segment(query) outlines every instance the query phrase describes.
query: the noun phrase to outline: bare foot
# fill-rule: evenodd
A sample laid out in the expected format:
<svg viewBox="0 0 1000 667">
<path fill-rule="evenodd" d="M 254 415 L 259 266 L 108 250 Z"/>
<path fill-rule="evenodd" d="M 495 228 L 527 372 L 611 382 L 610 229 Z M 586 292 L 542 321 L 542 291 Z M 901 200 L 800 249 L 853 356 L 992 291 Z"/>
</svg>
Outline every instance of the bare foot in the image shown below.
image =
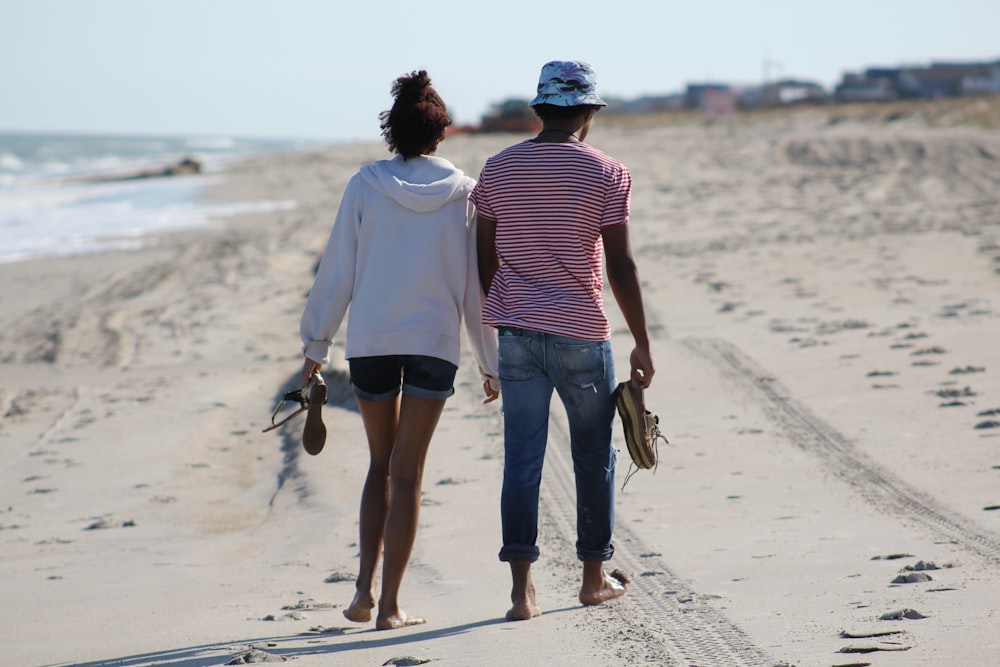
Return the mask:
<svg viewBox="0 0 1000 667">
<path fill-rule="evenodd" d="M 348 620 L 359 623 L 363 623 L 371 621 L 372 617 L 372 610 L 375 605 L 373 596 L 369 593 L 363 593 L 359 591 L 356 594 L 350 605 L 342 613 Z"/>
<path fill-rule="evenodd" d="M 418 625 L 426 623 L 425 619 L 417 617 L 409 616 L 404 610 L 398 610 L 397 612 L 386 617 L 379 616 L 376 622 L 376 629 L 381 630 L 396 629 L 409 626 Z"/>
<path fill-rule="evenodd" d="M 620 597 L 625 594 L 631 581 L 630 576 L 622 570 L 616 569 L 609 574 L 603 572 L 603 579 L 599 585 L 594 587 L 582 587 L 579 596 L 580 602 L 585 605 L 597 605 L 612 599 Z"/>
<path fill-rule="evenodd" d="M 506 620 L 515 621 L 529 620 L 542 614 L 536 603 L 536 597 L 531 575 L 531 561 L 526 559 L 514 559 L 509 562 L 512 578 L 511 600 L 512 606 L 505 615 Z"/>
<path fill-rule="evenodd" d="M 513 604 L 504 617 L 510 621 L 517 621 L 528 620 L 541 615 L 541 611 L 536 602 L 535 590 L 532 584 L 529 582 L 523 594 L 515 588 L 512 592 L 511 597 Z"/>
<path fill-rule="evenodd" d="M 516 621 L 529 620 L 535 617 L 540 616 L 542 612 L 538 606 L 532 602 L 524 601 L 515 603 L 506 613 L 505 618 L 510 621 Z"/>
</svg>

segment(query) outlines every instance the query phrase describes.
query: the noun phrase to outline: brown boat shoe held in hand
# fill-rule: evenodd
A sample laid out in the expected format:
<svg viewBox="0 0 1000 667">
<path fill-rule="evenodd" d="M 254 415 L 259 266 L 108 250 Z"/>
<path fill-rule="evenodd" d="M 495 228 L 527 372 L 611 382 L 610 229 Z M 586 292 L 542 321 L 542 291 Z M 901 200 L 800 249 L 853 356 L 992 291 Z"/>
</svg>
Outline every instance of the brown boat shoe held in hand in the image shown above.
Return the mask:
<svg viewBox="0 0 1000 667">
<path fill-rule="evenodd" d="M 638 381 L 632 379 L 619 383 L 614 394 L 615 404 L 623 425 L 624 436 L 631 461 L 630 467 L 622 486 L 624 487 L 634 473 L 641 469 L 655 469 L 658 464 L 658 453 L 657 442 L 662 439 L 667 444 L 667 439 L 660 431 L 658 417 L 645 408 L 643 387 Z"/>
</svg>

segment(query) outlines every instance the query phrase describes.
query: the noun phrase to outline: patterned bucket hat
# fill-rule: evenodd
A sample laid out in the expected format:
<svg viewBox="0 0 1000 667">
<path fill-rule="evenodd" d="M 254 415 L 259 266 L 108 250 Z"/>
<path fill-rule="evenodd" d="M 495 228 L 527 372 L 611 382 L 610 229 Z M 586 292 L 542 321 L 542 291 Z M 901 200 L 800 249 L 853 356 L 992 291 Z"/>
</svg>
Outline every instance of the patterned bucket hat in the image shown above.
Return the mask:
<svg viewBox="0 0 1000 667">
<path fill-rule="evenodd" d="M 589 64 L 577 61 L 550 61 L 543 66 L 540 74 L 536 97 L 528 104 L 532 106 L 547 104 L 564 107 L 585 105 L 608 106 L 596 93 L 596 74 Z"/>
</svg>

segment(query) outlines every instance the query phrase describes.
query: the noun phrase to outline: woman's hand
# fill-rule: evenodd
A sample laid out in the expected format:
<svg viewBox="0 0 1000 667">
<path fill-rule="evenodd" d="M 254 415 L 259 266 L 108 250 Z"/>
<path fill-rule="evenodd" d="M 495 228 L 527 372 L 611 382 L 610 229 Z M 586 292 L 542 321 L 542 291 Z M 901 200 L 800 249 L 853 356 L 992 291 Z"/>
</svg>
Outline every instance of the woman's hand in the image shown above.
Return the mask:
<svg viewBox="0 0 1000 667">
<path fill-rule="evenodd" d="M 484 394 L 488 397 L 482 402 L 485 404 L 495 401 L 499 397 L 500 393 L 499 389 L 494 388 L 491 383 L 491 379 L 486 379 L 483 383 Z"/>
<path fill-rule="evenodd" d="M 308 387 L 311 381 L 312 377 L 320 372 L 322 368 L 322 363 L 306 358 L 304 364 L 302 372 L 302 387 Z"/>
</svg>

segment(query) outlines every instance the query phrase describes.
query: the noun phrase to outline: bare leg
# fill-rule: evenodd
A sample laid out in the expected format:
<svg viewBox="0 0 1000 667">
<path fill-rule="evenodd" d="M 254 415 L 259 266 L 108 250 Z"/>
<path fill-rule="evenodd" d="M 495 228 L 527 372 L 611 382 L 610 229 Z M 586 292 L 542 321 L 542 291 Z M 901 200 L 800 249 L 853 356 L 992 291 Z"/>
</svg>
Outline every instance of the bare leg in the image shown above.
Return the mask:
<svg viewBox="0 0 1000 667">
<path fill-rule="evenodd" d="M 389 465 L 390 497 L 385 523 L 382 589 L 376 622 L 376 629 L 390 629 L 423 623 L 424 619 L 410 616 L 398 606 L 398 594 L 415 539 L 419 514 L 422 478 L 426 455 L 435 429 L 446 401 L 404 395 L 401 404 L 397 434 Z"/>
<path fill-rule="evenodd" d="M 620 597 L 625 594 L 631 581 L 627 573 L 616 569 L 609 574 L 604 571 L 603 562 L 598 560 L 583 561 L 583 581 L 579 595 L 580 602 L 585 605 L 596 605 L 612 599 Z"/>
<path fill-rule="evenodd" d="M 360 513 L 359 534 L 360 561 L 355 596 L 351 603 L 343 612 L 346 618 L 355 622 L 370 622 L 375 604 L 376 580 L 375 574 L 383 547 L 383 533 L 389 502 L 389 464 L 396 435 L 399 406 L 399 400 L 375 402 L 357 399 L 362 416 L 370 449 L 370 464 L 362 494 Z"/>
<path fill-rule="evenodd" d="M 541 614 L 541 610 L 536 603 L 536 596 L 531 577 L 531 561 L 527 560 L 509 560 L 512 578 L 512 588 L 511 595 L 512 607 L 506 614 L 506 619 L 511 621 L 528 620 Z"/>
</svg>

